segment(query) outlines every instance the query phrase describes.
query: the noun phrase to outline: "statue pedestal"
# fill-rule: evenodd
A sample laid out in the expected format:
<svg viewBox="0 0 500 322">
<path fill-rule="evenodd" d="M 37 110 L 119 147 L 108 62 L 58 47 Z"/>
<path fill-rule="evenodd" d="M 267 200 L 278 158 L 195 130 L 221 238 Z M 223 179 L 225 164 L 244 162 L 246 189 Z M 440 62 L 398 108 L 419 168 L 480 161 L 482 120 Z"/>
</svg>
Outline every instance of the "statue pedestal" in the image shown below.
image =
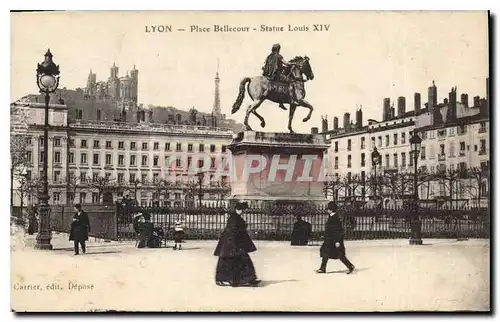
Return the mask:
<svg viewBox="0 0 500 322">
<path fill-rule="evenodd" d="M 246 131 L 236 134 L 228 148 L 232 153 L 233 176 L 231 182 L 231 200 L 246 201 L 252 206 L 260 207 L 267 204 L 276 204 L 297 205 L 309 204 L 324 205 L 327 201 L 324 195 L 324 170 L 327 166 L 323 164 L 324 153 L 330 146 L 324 142 L 324 136 L 316 134 L 272 133 L 250 131 Z"/>
</svg>

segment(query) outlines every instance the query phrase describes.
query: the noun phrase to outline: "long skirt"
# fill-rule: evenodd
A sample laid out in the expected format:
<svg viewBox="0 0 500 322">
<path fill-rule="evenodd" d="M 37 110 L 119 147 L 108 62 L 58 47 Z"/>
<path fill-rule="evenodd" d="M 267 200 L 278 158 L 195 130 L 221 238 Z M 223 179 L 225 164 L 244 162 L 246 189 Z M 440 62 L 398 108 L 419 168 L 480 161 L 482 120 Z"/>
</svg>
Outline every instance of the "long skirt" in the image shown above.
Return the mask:
<svg viewBox="0 0 500 322">
<path fill-rule="evenodd" d="M 249 255 L 246 253 L 236 257 L 219 257 L 216 270 L 216 274 L 215 279 L 220 282 L 228 282 L 234 284 L 243 284 L 251 282 L 257 279 L 255 269 L 252 261 Z"/>
</svg>

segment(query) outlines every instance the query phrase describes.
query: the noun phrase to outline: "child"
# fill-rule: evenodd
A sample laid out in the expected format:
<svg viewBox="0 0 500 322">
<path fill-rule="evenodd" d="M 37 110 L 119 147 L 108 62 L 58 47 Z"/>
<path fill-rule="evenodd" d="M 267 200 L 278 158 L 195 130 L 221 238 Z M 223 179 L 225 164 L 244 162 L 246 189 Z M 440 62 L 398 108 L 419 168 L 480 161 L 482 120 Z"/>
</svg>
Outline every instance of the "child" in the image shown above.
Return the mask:
<svg viewBox="0 0 500 322">
<path fill-rule="evenodd" d="M 174 227 L 174 240 L 175 244 L 173 248 L 173 250 L 176 250 L 178 248 L 180 251 L 182 246 L 181 244 L 184 237 L 184 232 L 183 227 L 180 221 L 176 221 Z"/>
</svg>

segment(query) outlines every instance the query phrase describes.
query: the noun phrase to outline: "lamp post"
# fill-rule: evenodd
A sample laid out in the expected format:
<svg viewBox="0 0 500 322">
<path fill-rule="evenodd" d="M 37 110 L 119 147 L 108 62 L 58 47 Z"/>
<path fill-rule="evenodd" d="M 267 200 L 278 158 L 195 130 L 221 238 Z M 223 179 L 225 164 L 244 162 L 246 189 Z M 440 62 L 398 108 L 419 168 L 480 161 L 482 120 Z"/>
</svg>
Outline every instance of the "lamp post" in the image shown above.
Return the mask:
<svg viewBox="0 0 500 322">
<path fill-rule="evenodd" d="M 52 249 L 51 240 L 50 217 L 50 207 L 48 203 L 49 198 L 48 185 L 48 139 L 49 117 L 49 108 L 50 94 L 55 92 L 57 90 L 59 83 L 59 66 L 52 61 L 53 56 L 49 48 L 45 54 L 45 58 L 42 63 L 37 65 L 36 75 L 37 79 L 37 85 L 39 88 L 41 93 L 45 95 L 45 112 L 43 158 L 43 174 L 42 178 L 43 186 L 42 194 L 39 198 L 39 213 L 40 219 L 38 236 L 37 234 L 35 249 L 41 249 L 48 250 Z"/>
<path fill-rule="evenodd" d="M 199 205 L 200 209 L 202 205 L 202 195 L 203 197 L 202 189 L 203 183 L 204 173 L 205 172 L 201 171 L 197 173 L 199 189 L 198 193 Z"/>
<path fill-rule="evenodd" d="M 413 209 L 412 209 L 410 225 L 411 231 L 411 236 L 409 242 L 410 245 L 422 245 L 421 232 L 421 222 L 419 217 L 418 192 L 417 186 L 418 184 L 418 156 L 420 152 L 421 144 L 422 140 L 418 134 L 416 130 L 414 130 L 414 134 L 410 139 L 411 148 L 413 153 L 414 168 L 413 187 L 414 188 L 413 195 Z"/>
<path fill-rule="evenodd" d="M 375 145 L 373 152 L 371 153 L 372 165 L 374 168 L 374 192 L 373 190 L 374 201 L 375 201 L 377 190 L 377 180 L 378 182 L 377 173 L 377 165 L 381 163 L 381 156 L 376 147 Z"/>
</svg>

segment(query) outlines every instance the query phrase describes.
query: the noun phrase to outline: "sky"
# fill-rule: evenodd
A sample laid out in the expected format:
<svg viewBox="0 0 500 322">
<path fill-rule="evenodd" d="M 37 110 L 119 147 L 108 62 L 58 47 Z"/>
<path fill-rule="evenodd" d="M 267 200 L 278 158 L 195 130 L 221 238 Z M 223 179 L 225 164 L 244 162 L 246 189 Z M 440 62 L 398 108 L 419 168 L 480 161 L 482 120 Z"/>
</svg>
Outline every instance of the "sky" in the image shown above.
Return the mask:
<svg viewBox="0 0 500 322">
<path fill-rule="evenodd" d="M 274 43 L 281 43 L 281 53 L 286 60 L 298 55 L 308 55 L 315 76 L 314 80 L 306 83 L 306 100 L 315 107 L 310 122 L 303 123 L 302 119 L 307 113 L 307 109 L 298 107 L 293 125 L 296 132 L 310 132 L 311 127 L 321 127 L 321 117 L 327 115 L 330 128 L 336 115 L 341 125 L 344 112 L 350 112 L 353 121 L 356 108 L 362 106 L 364 123 L 368 118 L 381 119 L 383 97 L 389 97 L 395 102 L 399 96 L 406 96 L 407 110 L 413 110 L 413 93 L 422 92 L 422 104 L 427 100 L 427 88 L 435 79 L 439 101 L 446 97 L 453 86 L 457 86 L 458 95 L 468 92 L 470 103 L 475 95 L 486 96 L 485 80 L 488 75 L 488 17 L 486 12 L 332 12 L 91 12 L 11 13 L 11 101 L 37 91 L 35 76 L 36 64 L 42 61 L 44 53 L 50 48 L 61 71 L 60 87 L 75 88 L 85 86 L 90 69 L 97 74 L 97 80 L 107 80 L 113 61 L 119 68 L 121 77 L 135 65 L 139 72 L 139 102 L 146 104 L 173 106 L 183 109 L 194 107 L 203 112 L 211 112 L 214 100 L 214 78 L 219 60 L 221 111 L 237 121 L 243 121 L 245 108 L 251 101 L 247 94 L 241 110 L 230 116 L 241 78 L 259 76 L 262 66 Z M 258 110 L 267 120 L 266 131 L 286 131 L 288 112 L 280 110 L 275 103 L 264 102 Z M 250 27 L 250 32 L 221 33 L 213 31 L 213 24 Z M 171 25 L 174 31 L 169 33 L 145 32 L 159 25 Z M 284 32 L 260 32 L 261 25 L 283 27 Z M 249 122 L 254 129 L 260 130 L 259 121 L 252 115 Z M 191 32 L 193 26 L 212 28 L 206 32 Z M 292 27 L 308 27 L 310 31 L 287 31 Z M 322 24 L 325 30 L 318 32 L 313 31 L 313 24 Z M 175 31 L 184 27 L 184 32 Z"/>
</svg>

